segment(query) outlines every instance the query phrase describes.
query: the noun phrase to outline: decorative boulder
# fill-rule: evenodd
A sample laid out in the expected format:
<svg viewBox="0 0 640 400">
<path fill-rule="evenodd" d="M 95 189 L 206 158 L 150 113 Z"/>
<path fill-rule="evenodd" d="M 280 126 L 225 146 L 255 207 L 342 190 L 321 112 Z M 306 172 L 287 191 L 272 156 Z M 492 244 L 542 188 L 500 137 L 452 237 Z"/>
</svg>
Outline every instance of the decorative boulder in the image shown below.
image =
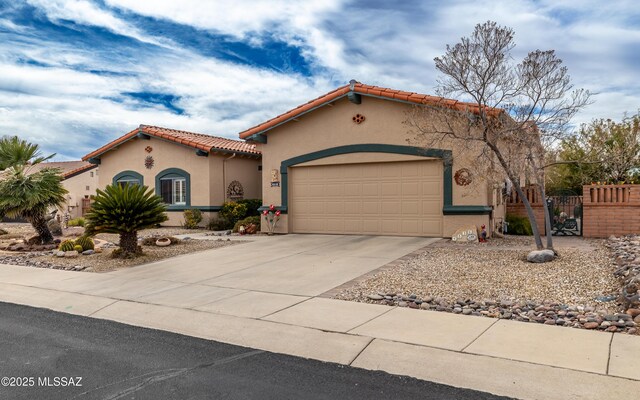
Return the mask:
<svg viewBox="0 0 640 400">
<path fill-rule="evenodd" d="M 84 251 L 83 250 L 82 255 L 88 256 L 86 255 L 92 255 L 96 252 L 92 249 L 89 249 Z"/>
<path fill-rule="evenodd" d="M 25 243 L 28 245 L 38 245 L 42 243 L 42 241 L 39 235 L 34 235 L 27 238 L 26 237 Z"/>
<path fill-rule="evenodd" d="M 56 257 L 65 257 L 65 252 L 63 251 L 57 251 L 55 254 Z"/>
<path fill-rule="evenodd" d="M 161 238 L 157 240 L 156 240 L 155 244 L 159 247 L 166 247 L 170 245 L 171 245 L 171 240 L 168 238 Z"/>
<path fill-rule="evenodd" d="M 555 258 L 555 254 L 553 250 L 545 249 L 543 250 L 539 250 L 531 251 L 527 256 L 527 261 L 534 263 L 542 263 L 551 261 Z"/>
<path fill-rule="evenodd" d="M 477 227 L 474 225 L 469 225 L 460 228 L 453 233 L 451 240 L 457 243 L 471 243 L 478 242 L 478 236 Z"/>
<path fill-rule="evenodd" d="M 47 225 L 52 235 L 56 236 L 60 236 L 62 235 L 62 231 L 61 224 L 57 221 L 54 219 L 47 221 Z"/>
<path fill-rule="evenodd" d="M 77 251 L 73 250 L 71 251 L 67 251 L 64 253 L 64 257 L 67 258 L 74 258 L 78 257 L 79 253 Z"/>
</svg>

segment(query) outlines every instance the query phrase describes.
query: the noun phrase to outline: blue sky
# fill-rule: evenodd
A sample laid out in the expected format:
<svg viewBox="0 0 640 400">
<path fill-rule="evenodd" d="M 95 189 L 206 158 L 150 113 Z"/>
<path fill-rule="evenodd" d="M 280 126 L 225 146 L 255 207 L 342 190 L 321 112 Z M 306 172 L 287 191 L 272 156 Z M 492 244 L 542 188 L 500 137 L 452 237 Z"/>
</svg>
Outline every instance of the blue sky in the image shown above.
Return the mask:
<svg viewBox="0 0 640 400">
<path fill-rule="evenodd" d="M 576 116 L 576 124 L 600 117 L 617 119 L 640 109 L 640 9 L 634 1 L 556 1 L 550 0 L 460 1 L 349 1 L 331 0 L 294 2 L 281 0 L 228 1 L 166 0 L 30 0 L 22 1 L 0 0 L 0 134 L 16 134 L 41 145 L 47 152 L 58 152 L 57 160 L 75 159 L 143 123 L 237 138 L 237 133 L 347 82 L 353 77 L 361 82 L 417 92 L 434 93 L 438 75 L 432 59 L 443 54 L 446 44 L 454 44 L 461 36 L 470 34 L 475 24 L 491 19 L 516 31 L 516 59 L 535 49 L 554 49 L 565 62 L 576 86 L 595 92 L 595 103 Z"/>
</svg>

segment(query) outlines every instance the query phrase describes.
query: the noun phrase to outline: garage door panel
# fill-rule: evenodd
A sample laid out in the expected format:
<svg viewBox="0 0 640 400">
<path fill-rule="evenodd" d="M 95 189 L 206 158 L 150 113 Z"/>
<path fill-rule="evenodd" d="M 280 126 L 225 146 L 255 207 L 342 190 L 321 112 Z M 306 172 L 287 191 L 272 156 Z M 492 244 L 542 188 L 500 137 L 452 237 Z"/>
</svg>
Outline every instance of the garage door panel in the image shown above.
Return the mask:
<svg viewBox="0 0 640 400">
<path fill-rule="evenodd" d="M 419 201 L 403 201 L 401 204 L 401 212 L 403 216 L 415 216 L 419 218 L 420 212 Z"/>
<path fill-rule="evenodd" d="M 440 194 L 441 183 L 438 181 L 422 181 L 421 184 L 422 194 Z"/>
<path fill-rule="evenodd" d="M 363 233 L 374 234 L 372 233 L 380 232 L 380 221 L 376 219 L 375 220 L 371 219 L 364 219 L 362 222 L 362 227 Z"/>
<path fill-rule="evenodd" d="M 381 211 L 380 206 L 381 204 L 377 201 L 362 201 L 362 214 L 367 215 L 367 214 L 372 215 L 370 214 L 376 215 L 380 213 Z"/>
<path fill-rule="evenodd" d="M 414 182 L 403 182 L 401 187 L 402 189 L 401 195 L 405 196 L 416 196 L 419 194 L 420 190 L 420 183 L 416 181 Z"/>
<path fill-rule="evenodd" d="M 362 190 L 361 194 L 365 196 L 378 196 L 380 193 L 380 187 L 379 183 L 375 182 L 371 183 L 372 182 L 366 182 L 361 185 Z"/>
<path fill-rule="evenodd" d="M 442 231 L 442 164 L 439 160 L 417 161 L 293 167 L 290 172 L 290 187 L 289 209 L 292 232 L 398 235 L 440 236 Z"/>
<path fill-rule="evenodd" d="M 400 191 L 400 183 L 398 182 L 382 182 L 378 185 L 380 185 L 380 195 L 385 196 L 397 196 Z"/>
<path fill-rule="evenodd" d="M 344 207 L 344 203 L 341 201 L 327 201 L 325 204 L 325 209 L 326 214 L 331 214 L 329 215 L 336 214 L 341 215 L 345 213 Z"/>
</svg>

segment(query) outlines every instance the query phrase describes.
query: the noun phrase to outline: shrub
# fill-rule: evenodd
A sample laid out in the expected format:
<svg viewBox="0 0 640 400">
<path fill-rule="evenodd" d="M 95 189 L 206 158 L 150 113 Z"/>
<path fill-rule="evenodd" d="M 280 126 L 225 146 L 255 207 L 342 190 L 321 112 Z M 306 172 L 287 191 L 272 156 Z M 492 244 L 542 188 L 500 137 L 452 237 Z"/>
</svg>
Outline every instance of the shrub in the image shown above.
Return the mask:
<svg viewBox="0 0 640 400">
<path fill-rule="evenodd" d="M 508 214 L 506 215 L 507 229 L 507 233 L 514 235 L 532 235 L 532 231 L 530 222 L 528 218 Z"/>
<path fill-rule="evenodd" d="M 94 250 L 95 246 L 94 242 L 90 237 L 86 236 L 82 236 L 75 240 L 75 244 L 81 246 L 83 251 L 90 250 Z"/>
<path fill-rule="evenodd" d="M 246 217 L 247 213 L 247 205 L 235 202 L 225 202 L 219 212 L 219 218 L 228 221 L 228 230 L 232 227 L 240 220 Z"/>
<path fill-rule="evenodd" d="M 75 244 L 73 240 L 66 240 L 62 242 L 61 243 L 58 249 L 60 251 L 65 251 L 63 252 L 69 251 L 73 251 L 74 249 Z"/>
<path fill-rule="evenodd" d="M 232 228 L 233 227 L 227 220 L 220 218 L 210 218 L 206 225 L 206 229 L 214 231 L 227 230 Z"/>
<path fill-rule="evenodd" d="M 83 218 L 76 218 L 68 221 L 67 225 L 70 226 L 77 226 L 84 227 L 85 225 L 85 219 Z"/>
<path fill-rule="evenodd" d="M 82 253 L 83 249 L 81 245 L 74 245 L 73 250 L 77 251 L 78 253 Z"/>
<path fill-rule="evenodd" d="M 203 218 L 202 213 L 199 209 L 188 209 L 183 211 L 184 221 L 183 227 L 189 229 L 196 229 Z"/>
<path fill-rule="evenodd" d="M 238 200 L 237 203 L 240 204 L 245 204 L 247 208 L 247 212 L 246 212 L 245 216 L 259 216 L 261 211 L 257 210 L 262 206 L 262 199 L 244 199 L 242 200 Z"/>
<path fill-rule="evenodd" d="M 233 228 L 233 232 L 238 232 L 240 226 L 242 225 L 246 226 L 252 223 L 256 225 L 259 232 L 260 228 L 260 224 L 261 218 L 260 216 L 249 216 L 237 222 L 236 223 Z"/>
</svg>

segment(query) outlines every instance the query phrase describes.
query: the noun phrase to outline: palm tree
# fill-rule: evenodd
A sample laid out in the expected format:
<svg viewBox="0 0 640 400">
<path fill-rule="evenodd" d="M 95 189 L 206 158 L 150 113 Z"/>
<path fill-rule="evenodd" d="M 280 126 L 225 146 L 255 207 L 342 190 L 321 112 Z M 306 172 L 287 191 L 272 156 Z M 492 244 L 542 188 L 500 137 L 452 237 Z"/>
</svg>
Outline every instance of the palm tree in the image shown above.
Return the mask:
<svg viewBox="0 0 640 400">
<path fill-rule="evenodd" d="M 42 156 L 38 145 L 29 143 L 16 136 L 5 136 L 0 139 L 0 170 L 4 170 L 12 167 L 38 164 L 52 158 L 56 155 Z"/>
<path fill-rule="evenodd" d="M 146 186 L 134 185 L 107 185 L 104 191 L 98 189 L 91 208 L 85 217 L 86 221 L 85 229 L 88 234 L 93 235 L 100 233 L 115 233 L 120 235 L 120 246 L 123 258 L 139 254 L 137 242 L 137 231 L 153 227 L 167 220 L 165 213 L 167 209 L 162 199 Z"/>
<path fill-rule="evenodd" d="M 65 196 L 68 192 L 62 185 L 63 178 L 58 169 L 46 168 L 29 175 L 29 169 L 32 165 L 37 164 L 49 159 L 55 155 L 42 156 L 38 145 L 29 143 L 15 136 L 9 137 L 0 138 L 0 167 L 3 171 L 0 183 L 0 215 L 26 218 L 32 225 L 38 234 L 42 244 L 52 243 L 54 239 L 46 223 L 46 214 L 51 207 L 61 207 L 65 202 Z"/>
<path fill-rule="evenodd" d="M 66 200 L 65 196 L 68 192 L 62 185 L 63 178 L 58 169 L 46 168 L 38 172 L 29 175 L 23 166 L 9 168 L 0 182 L 0 213 L 12 217 L 21 217 L 27 219 L 35 229 L 40 238 L 42 244 L 52 243 L 54 239 L 47 225 L 46 214 L 50 208 L 62 206 Z"/>
</svg>

